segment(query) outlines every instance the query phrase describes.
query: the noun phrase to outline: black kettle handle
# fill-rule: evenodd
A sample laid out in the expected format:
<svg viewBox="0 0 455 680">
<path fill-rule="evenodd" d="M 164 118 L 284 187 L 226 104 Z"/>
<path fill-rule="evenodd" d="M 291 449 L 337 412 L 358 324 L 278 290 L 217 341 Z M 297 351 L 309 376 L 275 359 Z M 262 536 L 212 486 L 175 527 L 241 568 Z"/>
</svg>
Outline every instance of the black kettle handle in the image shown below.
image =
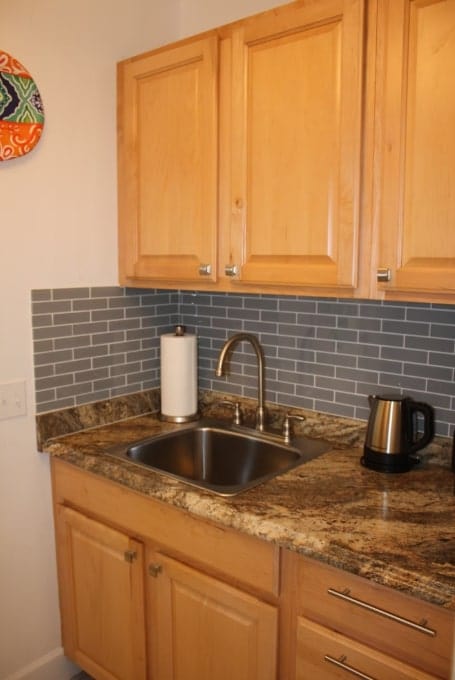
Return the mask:
<svg viewBox="0 0 455 680">
<path fill-rule="evenodd" d="M 408 452 L 412 453 L 421 449 L 431 442 L 434 436 L 434 412 L 432 407 L 427 404 L 410 400 L 408 403 L 410 421 L 412 421 L 412 417 L 413 413 L 421 413 L 424 418 L 424 430 L 422 436 L 418 438 L 415 442 L 412 442 Z"/>
</svg>

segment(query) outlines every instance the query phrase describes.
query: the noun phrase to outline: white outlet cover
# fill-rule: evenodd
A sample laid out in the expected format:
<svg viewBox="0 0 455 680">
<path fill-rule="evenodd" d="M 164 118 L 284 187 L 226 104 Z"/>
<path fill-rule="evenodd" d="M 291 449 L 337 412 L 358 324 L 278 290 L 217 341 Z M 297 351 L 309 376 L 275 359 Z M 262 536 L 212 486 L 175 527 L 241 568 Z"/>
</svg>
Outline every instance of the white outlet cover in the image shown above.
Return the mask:
<svg viewBox="0 0 455 680">
<path fill-rule="evenodd" d="M 19 381 L 10 382 L 0 384 L 0 420 L 26 415 L 27 411 L 26 396 L 26 384 L 24 379 Z"/>
</svg>

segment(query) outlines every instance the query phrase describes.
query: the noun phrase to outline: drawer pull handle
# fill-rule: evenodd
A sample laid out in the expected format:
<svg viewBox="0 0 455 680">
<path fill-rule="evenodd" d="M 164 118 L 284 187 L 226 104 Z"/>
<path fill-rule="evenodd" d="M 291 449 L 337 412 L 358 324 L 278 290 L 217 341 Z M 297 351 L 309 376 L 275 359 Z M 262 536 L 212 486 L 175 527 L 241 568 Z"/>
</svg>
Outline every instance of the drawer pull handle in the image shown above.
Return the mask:
<svg viewBox="0 0 455 680">
<path fill-rule="evenodd" d="M 350 594 L 350 590 L 346 589 L 341 592 L 331 588 L 329 588 L 327 592 L 331 595 L 346 601 L 357 606 L 411 628 L 424 634 L 434 637 L 436 636 L 436 631 L 427 626 L 427 621 L 423 620 L 419 623 L 417 623 L 388 611 L 377 607 L 361 600 L 353 597 Z"/>
<path fill-rule="evenodd" d="M 376 680 L 371 676 L 365 674 L 351 666 L 345 663 L 347 657 L 343 655 L 338 660 L 328 655 L 324 655 L 324 660 L 335 665 L 336 666 L 345 670 L 355 676 L 364 680 Z"/>
</svg>

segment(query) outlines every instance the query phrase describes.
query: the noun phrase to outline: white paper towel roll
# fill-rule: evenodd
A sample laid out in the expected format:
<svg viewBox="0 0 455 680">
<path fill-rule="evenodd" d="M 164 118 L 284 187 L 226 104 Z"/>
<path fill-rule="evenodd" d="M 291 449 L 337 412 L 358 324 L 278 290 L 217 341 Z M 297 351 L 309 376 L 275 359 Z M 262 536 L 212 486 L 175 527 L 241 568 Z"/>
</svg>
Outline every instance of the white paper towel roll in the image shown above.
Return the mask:
<svg viewBox="0 0 455 680">
<path fill-rule="evenodd" d="M 198 407 L 197 400 L 197 337 L 192 334 L 177 335 L 173 334 L 163 334 L 160 339 L 161 353 L 161 418 L 176 421 L 190 419 L 197 416 Z"/>
</svg>

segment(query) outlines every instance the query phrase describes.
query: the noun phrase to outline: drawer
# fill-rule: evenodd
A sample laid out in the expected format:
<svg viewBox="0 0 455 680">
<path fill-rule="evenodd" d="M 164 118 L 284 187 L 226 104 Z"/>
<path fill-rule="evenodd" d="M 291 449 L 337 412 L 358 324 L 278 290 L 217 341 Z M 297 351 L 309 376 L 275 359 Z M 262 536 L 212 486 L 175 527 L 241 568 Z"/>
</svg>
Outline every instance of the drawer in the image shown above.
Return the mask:
<svg viewBox="0 0 455 680">
<path fill-rule="evenodd" d="M 261 596 L 268 596 L 273 600 L 277 598 L 279 590 L 279 548 L 269 543 L 197 517 L 187 512 L 129 489 L 121 485 L 94 474 L 87 472 L 56 458 L 51 458 L 55 503 L 72 507 L 115 528 L 122 530 L 144 542 L 149 542 L 157 549 L 164 548 L 167 554 L 216 576 L 224 577 L 232 583 L 244 587 Z"/>
<path fill-rule="evenodd" d="M 434 676 L 426 673 L 355 641 L 303 618 L 299 618 L 297 625 L 297 643 L 296 680 L 341 680 L 356 677 L 365 680 L 434 680 Z"/>
<path fill-rule="evenodd" d="M 453 613 L 335 568 L 304 558 L 300 557 L 298 569 L 299 599 L 298 614 L 357 640 L 439 677 L 446 678 L 450 676 L 454 623 Z"/>
</svg>

